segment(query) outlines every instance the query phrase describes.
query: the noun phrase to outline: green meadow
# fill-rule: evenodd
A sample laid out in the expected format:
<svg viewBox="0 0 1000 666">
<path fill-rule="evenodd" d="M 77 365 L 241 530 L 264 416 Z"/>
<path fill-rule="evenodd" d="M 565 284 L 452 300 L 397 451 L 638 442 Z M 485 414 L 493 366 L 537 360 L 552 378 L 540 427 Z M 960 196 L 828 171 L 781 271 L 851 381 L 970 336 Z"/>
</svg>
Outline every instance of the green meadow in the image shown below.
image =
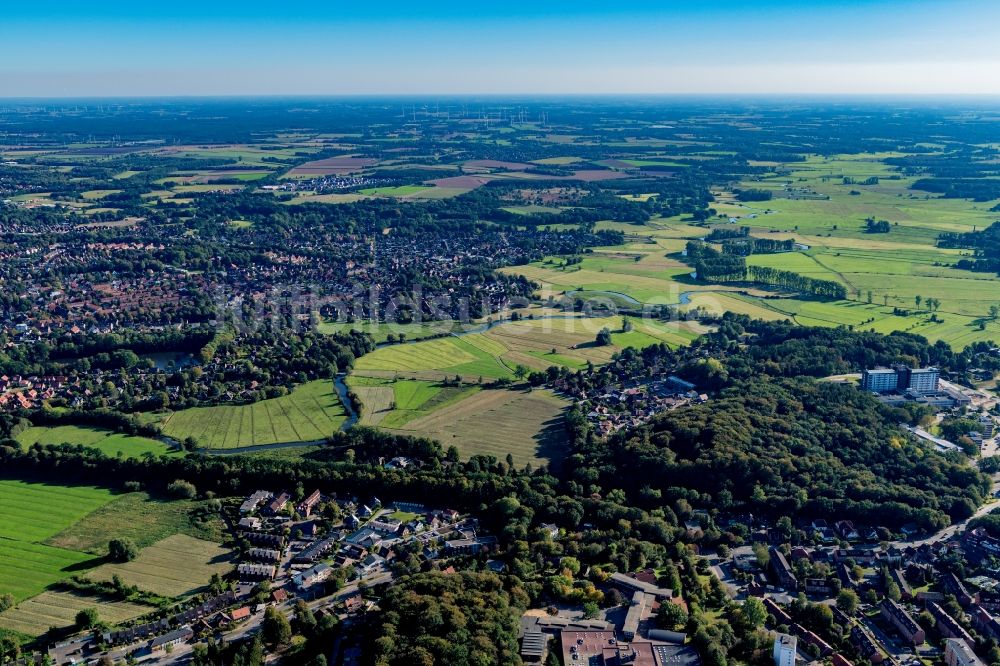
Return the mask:
<svg viewBox="0 0 1000 666">
<path fill-rule="evenodd" d="M 134 458 L 147 454 L 160 455 L 182 455 L 161 441 L 144 437 L 132 436 L 92 427 L 71 425 L 51 427 L 30 427 L 17 436 L 17 441 L 25 448 L 35 444 L 46 446 L 65 444 L 77 444 L 98 449 L 108 456 Z"/>
<path fill-rule="evenodd" d="M 191 408 L 171 413 L 162 422 L 163 433 L 178 439 L 192 437 L 203 447 L 211 449 L 228 449 L 279 443 L 322 440 L 338 430 L 346 419 L 346 414 L 331 380 L 318 380 L 297 386 L 288 395 L 244 405 L 228 405 Z"/>
</svg>

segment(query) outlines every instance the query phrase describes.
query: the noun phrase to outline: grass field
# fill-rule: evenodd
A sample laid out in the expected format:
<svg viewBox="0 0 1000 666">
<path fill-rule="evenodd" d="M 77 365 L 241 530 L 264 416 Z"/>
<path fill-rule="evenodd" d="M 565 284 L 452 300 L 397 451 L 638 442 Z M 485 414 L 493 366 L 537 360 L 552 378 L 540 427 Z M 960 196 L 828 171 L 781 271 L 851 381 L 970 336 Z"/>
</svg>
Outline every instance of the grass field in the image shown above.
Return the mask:
<svg viewBox="0 0 1000 666">
<path fill-rule="evenodd" d="M 546 463 L 559 460 L 565 453 L 565 436 L 563 427 L 562 414 L 568 403 L 546 391 L 521 392 L 504 390 L 482 389 L 433 411 L 427 415 L 409 421 L 399 428 L 387 429 L 396 433 L 431 437 L 441 442 L 444 447 L 455 446 L 463 458 L 475 455 L 492 455 L 502 460 L 509 452 L 517 465 Z"/>
<path fill-rule="evenodd" d="M 444 386 L 439 383 L 415 380 L 360 377 L 356 376 L 349 379 L 350 386 L 357 393 L 363 404 L 362 422 L 366 425 L 376 425 L 388 428 L 398 428 L 413 420 L 420 418 L 460 400 L 480 389 L 475 386 Z"/>
<path fill-rule="evenodd" d="M 52 546 L 84 552 L 100 556 L 106 554 L 109 540 L 116 538 L 129 538 L 141 549 L 174 534 L 182 534 L 208 541 L 220 542 L 224 539 L 225 527 L 220 517 L 205 510 L 205 501 L 183 500 L 165 501 L 153 499 L 143 491 L 120 495 L 51 537 L 45 543 Z"/>
<path fill-rule="evenodd" d="M 686 344 L 706 330 L 696 324 L 684 322 L 662 322 L 633 319 L 634 330 L 630 333 L 613 335 L 613 344 L 605 347 L 597 346 L 595 340 L 599 331 L 606 327 L 612 331 L 619 331 L 623 320 L 619 317 L 588 318 L 555 314 L 550 316 L 504 322 L 485 331 L 456 337 L 437 338 L 410 344 L 382 347 L 358 360 L 355 366 L 355 373 L 365 376 L 438 380 L 458 375 L 469 381 L 513 376 L 514 369 L 520 364 L 531 370 L 543 370 L 552 365 L 560 365 L 575 369 L 585 367 L 588 362 L 599 364 L 608 362 L 613 354 L 627 346 L 643 347 L 662 342 L 675 346 Z"/>
<path fill-rule="evenodd" d="M 50 485 L 11 480 L 0 480 L 0 505 L 3 509 L 3 514 L 0 518 L 0 538 L 22 541 L 43 541 L 69 526 L 86 515 L 111 501 L 114 496 L 112 491 L 88 486 L 70 486 Z"/>
<path fill-rule="evenodd" d="M 51 627 L 64 627 L 74 625 L 77 612 L 89 608 L 97 608 L 100 621 L 113 625 L 128 621 L 154 611 L 154 607 L 125 601 L 102 599 L 66 591 L 53 591 L 49 590 L 29 599 L 0 615 L 0 628 L 13 630 L 32 636 L 42 635 Z"/>
<path fill-rule="evenodd" d="M 62 486 L 39 484 L 10 480 L 0 480 L 0 507 L 4 508 L 0 521 L 0 560 L 6 565 L 0 569 L 0 592 L 10 593 L 19 601 L 36 594 L 52 583 L 98 564 L 91 555 L 47 545 L 41 543 L 112 500 L 113 496 L 110 491 L 87 486 Z"/>
<path fill-rule="evenodd" d="M 70 425 L 53 427 L 31 427 L 19 434 L 16 440 L 25 448 L 35 444 L 46 446 L 62 444 L 78 444 L 99 449 L 108 456 L 136 458 L 146 454 L 179 456 L 183 454 L 160 441 L 143 437 L 132 436 L 92 427 Z"/>
<path fill-rule="evenodd" d="M 231 551 L 215 543 L 198 539 L 182 534 L 167 537 L 144 549 L 134 561 L 123 563 L 107 563 L 92 571 L 89 575 L 93 580 L 110 580 L 116 574 L 125 582 L 151 592 L 166 596 L 181 596 L 193 593 L 207 585 L 212 575 L 216 573 L 223 575 L 233 568 Z"/>
<path fill-rule="evenodd" d="M 205 503 L 192 501 L 158 502 L 142 492 L 114 496 L 110 491 L 86 486 L 60 486 L 1 480 L 0 485 L 0 506 L 4 509 L 0 524 L 0 593 L 12 593 L 18 605 L 0 614 L 0 628 L 36 637 L 52 626 L 71 626 L 79 609 L 97 607 L 101 620 L 115 625 L 154 610 L 146 606 L 48 588 L 58 581 L 77 574 L 107 580 L 121 567 L 128 569 L 133 583 L 147 590 L 170 596 L 184 594 L 207 583 L 213 573 L 228 570 L 228 552 L 213 542 L 194 538 L 188 534 L 221 541 L 224 529 L 219 517 L 198 518 L 206 513 L 197 511 Z M 104 559 L 109 539 L 130 537 L 143 549 L 138 559 L 125 565 L 107 564 Z"/>
<path fill-rule="evenodd" d="M 553 206 L 537 205 L 526 205 L 522 206 L 514 206 L 506 207 L 501 210 L 520 215 L 549 214 L 553 214 L 561 212 L 562 209 Z"/>
<path fill-rule="evenodd" d="M 422 194 L 429 190 L 433 189 L 432 187 L 417 185 L 404 185 L 393 187 L 378 187 L 359 190 L 360 194 L 372 196 L 407 197 Z"/>
<path fill-rule="evenodd" d="M 398 372 L 435 371 L 446 374 L 468 376 L 480 376 L 488 378 L 513 377 L 513 370 L 505 365 L 495 356 L 468 341 L 475 334 L 461 338 L 453 337 L 433 339 L 411 344 L 382 347 L 358 359 L 354 369 L 359 372 L 369 370 Z"/>
<path fill-rule="evenodd" d="M 163 422 L 163 433 L 179 439 L 194 437 L 203 448 L 224 449 L 288 442 L 321 440 L 338 430 L 347 416 L 330 380 L 318 380 L 298 386 L 286 396 L 261 401 L 247 405 L 202 407 L 188 409 L 172 413 Z"/>
<path fill-rule="evenodd" d="M 101 562 L 86 554 L 19 540 L 0 538 L 0 559 L 4 564 L 3 570 L 0 574 L 0 593 L 11 593 L 16 601 L 21 601 L 40 593 L 48 586 L 62 579 L 82 573 Z"/>
</svg>

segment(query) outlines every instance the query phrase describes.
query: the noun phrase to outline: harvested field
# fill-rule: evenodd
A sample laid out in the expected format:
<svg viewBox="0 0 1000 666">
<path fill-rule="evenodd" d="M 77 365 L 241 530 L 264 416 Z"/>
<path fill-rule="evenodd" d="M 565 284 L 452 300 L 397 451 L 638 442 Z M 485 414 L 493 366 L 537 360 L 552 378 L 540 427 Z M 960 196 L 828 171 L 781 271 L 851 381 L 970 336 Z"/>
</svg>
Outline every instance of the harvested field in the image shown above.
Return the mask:
<svg viewBox="0 0 1000 666">
<path fill-rule="evenodd" d="M 586 182 L 597 182 L 627 178 L 629 175 L 620 172 L 607 170 L 579 170 L 574 172 L 572 179 L 579 180 Z"/>
<path fill-rule="evenodd" d="M 416 380 L 362 377 L 350 377 L 349 384 L 363 402 L 362 422 L 367 425 L 377 425 L 387 428 L 398 428 L 411 421 L 428 415 L 435 411 L 458 401 L 479 390 L 479 386 L 446 386 L 440 383 Z"/>
<path fill-rule="evenodd" d="M 567 402 L 545 391 L 520 392 L 501 390 L 484 389 L 391 431 L 396 433 L 430 437 L 439 440 L 444 447 L 455 446 L 463 457 L 475 455 L 492 455 L 502 460 L 510 452 L 516 465 L 547 463 L 561 459 L 565 452 L 565 439 L 562 417 Z"/>
<path fill-rule="evenodd" d="M 425 184 L 432 185 L 441 188 L 445 188 L 451 190 L 459 189 L 467 192 L 482 186 L 495 178 L 488 176 L 463 175 L 434 179 L 425 181 Z"/>
<path fill-rule="evenodd" d="M 44 634 L 50 627 L 68 627 L 74 625 L 76 616 L 79 611 L 89 608 L 97 608 L 99 620 L 113 626 L 152 612 L 155 608 L 147 605 L 117 600 L 112 600 L 66 591 L 55 591 L 50 590 L 42 593 L 0 614 L 0 628 L 16 631 L 32 636 Z"/>
<path fill-rule="evenodd" d="M 339 175 L 359 172 L 376 164 L 378 160 L 371 158 L 344 156 L 340 157 L 334 157 L 308 162 L 295 167 L 287 173 L 292 176 L 312 176 Z"/>
<path fill-rule="evenodd" d="M 511 370 L 492 354 L 484 351 L 469 341 L 476 335 L 452 337 L 427 340 L 412 344 L 382 347 L 358 360 L 354 368 L 360 373 L 367 371 L 385 371 L 397 373 L 404 373 L 435 370 L 440 371 L 439 375 L 460 375 L 473 377 L 480 376 L 494 378 L 512 376 Z"/>
<path fill-rule="evenodd" d="M 194 593 L 208 584 L 213 574 L 223 575 L 233 568 L 231 551 L 215 543 L 197 539 L 184 535 L 172 535 L 144 549 L 134 561 L 123 563 L 107 563 L 91 572 L 90 577 L 96 580 L 110 580 L 116 574 L 126 583 L 165 596 L 182 596 Z"/>
<path fill-rule="evenodd" d="M 512 171 L 522 171 L 531 168 L 531 164 L 493 160 L 472 160 L 464 163 L 464 167 L 479 169 L 498 169 Z"/>
</svg>

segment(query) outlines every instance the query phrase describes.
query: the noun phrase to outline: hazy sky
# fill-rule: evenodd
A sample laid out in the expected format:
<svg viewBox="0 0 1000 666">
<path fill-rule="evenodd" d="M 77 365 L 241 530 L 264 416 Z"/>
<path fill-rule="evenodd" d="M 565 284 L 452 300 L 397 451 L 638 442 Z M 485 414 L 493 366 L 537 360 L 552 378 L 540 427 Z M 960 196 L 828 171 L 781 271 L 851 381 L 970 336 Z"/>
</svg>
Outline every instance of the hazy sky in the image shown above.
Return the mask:
<svg viewBox="0 0 1000 666">
<path fill-rule="evenodd" d="M 359 2 L 287 0 L 189 0 L 105 2 L 30 0 L 0 3 L 0 96 L 206 95 L 261 94 L 588 93 L 1000 93 L 1000 0 L 603 0 L 444 0 Z"/>
</svg>

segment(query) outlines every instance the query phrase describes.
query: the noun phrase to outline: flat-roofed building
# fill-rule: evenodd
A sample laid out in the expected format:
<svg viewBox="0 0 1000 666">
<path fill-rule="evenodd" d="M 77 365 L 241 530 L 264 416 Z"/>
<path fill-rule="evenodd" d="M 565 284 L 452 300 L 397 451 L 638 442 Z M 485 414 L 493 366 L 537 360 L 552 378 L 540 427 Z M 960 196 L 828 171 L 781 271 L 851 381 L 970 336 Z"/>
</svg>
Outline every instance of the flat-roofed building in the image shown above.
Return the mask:
<svg viewBox="0 0 1000 666">
<path fill-rule="evenodd" d="M 937 391 L 940 378 L 940 371 L 936 368 L 931 367 L 919 369 L 902 368 L 899 374 L 899 385 L 900 389 L 913 391 L 920 394 L 929 394 Z"/>
<path fill-rule="evenodd" d="M 867 391 L 878 393 L 886 393 L 896 391 L 899 387 L 899 377 L 896 369 L 886 368 L 865 369 L 862 374 L 862 388 Z"/>
<path fill-rule="evenodd" d="M 600 664 L 603 657 L 604 648 L 614 646 L 618 643 L 614 631 L 563 631 L 561 635 L 562 657 L 562 663 L 568 666 L 574 664 L 588 665 L 593 664 Z"/>
<path fill-rule="evenodd" d="M 652 616 L 654 607 L 657 607 L 657 600 L 654 595 L 640 591 L 636 591 L 633 595 L 622 629 L 622 634 L 625 639 L 630 641 L 635 639 L 639 634 L 639 628 L 642 622 Z"/>
<path fill-rule="evenodd" d="M 773 650 L 773 655 L 775 666 L 795 666 L 796 655 L 797 651 L 797 637 L 787 634 L 778 634 L 774 641 Z"/>
</svg>

